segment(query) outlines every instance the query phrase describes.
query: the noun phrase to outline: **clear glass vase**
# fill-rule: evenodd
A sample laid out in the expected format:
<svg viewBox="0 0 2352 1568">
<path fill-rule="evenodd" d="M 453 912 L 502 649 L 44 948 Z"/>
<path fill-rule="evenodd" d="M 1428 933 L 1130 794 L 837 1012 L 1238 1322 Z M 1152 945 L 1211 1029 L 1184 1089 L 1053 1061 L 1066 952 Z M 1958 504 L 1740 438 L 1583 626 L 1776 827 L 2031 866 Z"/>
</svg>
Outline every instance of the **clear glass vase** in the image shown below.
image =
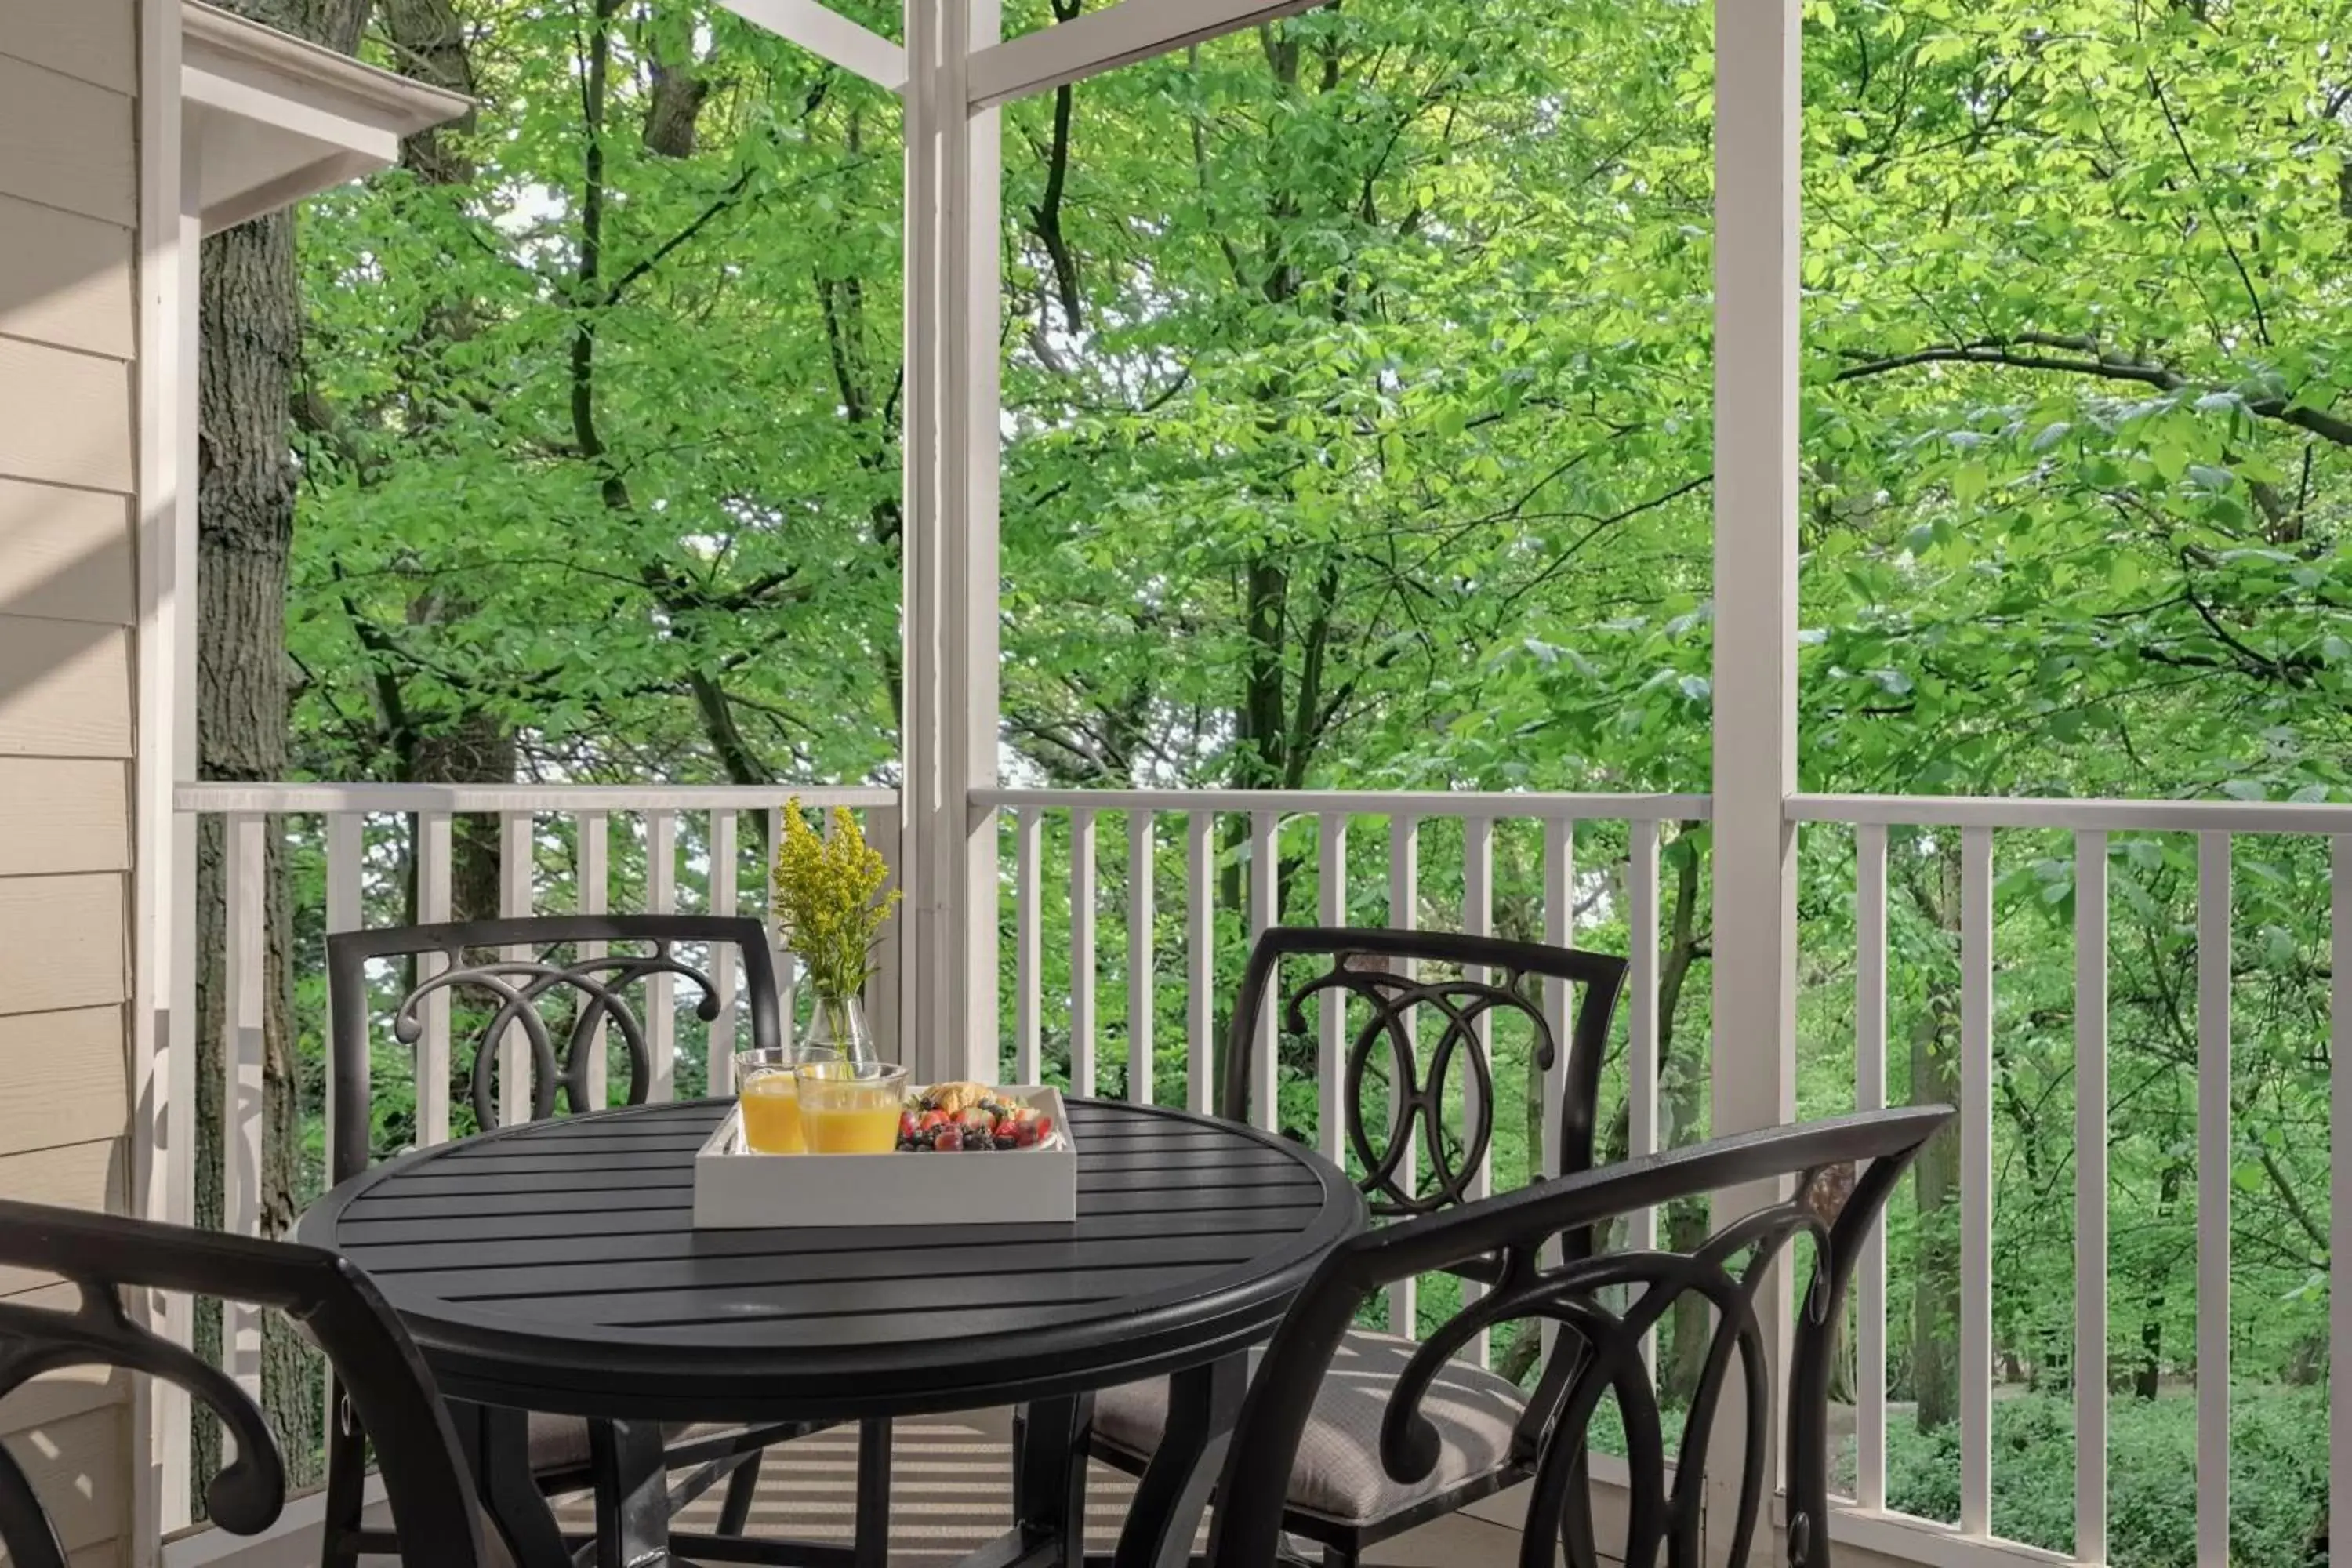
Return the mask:
<svg viewBox="0 0 2352 1568">
<path fill-rule="evenodd" d="M 879 1059 L 861 1000 L 856 994 L 844 998 L 830 998 L 819 994 L 815 998 L 809 1025 L 803 1034 L 801 1043 L 803 1047 L 819 1047 L 838 1050 L 852 1063 L 874 1063 Z"/>
</svg>

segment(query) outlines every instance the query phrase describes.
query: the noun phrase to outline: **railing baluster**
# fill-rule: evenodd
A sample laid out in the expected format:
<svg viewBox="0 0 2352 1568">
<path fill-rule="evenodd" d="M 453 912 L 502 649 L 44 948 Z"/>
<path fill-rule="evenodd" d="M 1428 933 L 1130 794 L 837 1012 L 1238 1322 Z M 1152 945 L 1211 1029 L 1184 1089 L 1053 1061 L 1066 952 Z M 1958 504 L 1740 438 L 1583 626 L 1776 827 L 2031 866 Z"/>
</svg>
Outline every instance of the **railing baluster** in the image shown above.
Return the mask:
<svg viewBox="0 0 2352 1568">
<path fill-rule="evenodd" d="M 1040 889 L 1042 813 L 1035 807 L 1021 807 L 1015 813 L 1016 864 L 1014 891 L 1016 935 L 1016 996 L 1015 1003 L 1016 1076 L 1023 1085 L 1041 1082 L 1042 901 Z"/>
<path fill-rule="evenodd" d="M 1216 1104 L 1215 1087 L 1212 1081 L 1214 1058 L 1214 815 L 1197 809 L 1187 816 L 1188 1028 L 1187 1106 L 1196 1113 L 1209 1113 Z"/>
<path fill-rule="evenodd" d="M 716 1097 L 733 1093 L 739 955 L 730 944 L 714 944 L 708 956 L 718 1006 L 717 1015 L 709 1024 L 707 1043 L 707 1092 Z M 711 914 L 729 918 L 738 913 L 738 818 L 732 810 L 714 808 L 709 817 L 709 902 Z"/>
<path fill-rule="evenodd" d="M 2198 977 L 2198 1194 L 2196 1226 L 2196 1357 L 2197 1494 L 2196 1557 L 2197 1568 L 2230 1568 L 2231 1268 L 2231 1214 L 2233 1160 L 2231 1117 L 2231 842 L 2227 831 L 2205 831 L 2198 835 L 2197 973 Z"/>
<path fill-rule="evenodd" d="M 1277 921 L 1279 910 L 1278 814 L 1263 810 L 1251 814 L 1251 863 L 1249 883 L 1249 925 L 1252 945 Z M 1275 996 L 1279 985 L 1269 986 L 1254 1026 L 1255 1047 L 1252 1056 L 1254 1078 L 1250 1091 L 1255 1124 L 1269 1131 L 1280 1127 L 1278 1054 Z"/>
<path fill-rule="evenodd" d="M 236 814 L 226 819 L 224 1081 L 224 1172 L 223 1229 L 233 1236 L 257 1237 L 260 1231 L 267 957 L 268 819 L 257 814 Z M 244 1302 L 223 1303 L 223 1369 L 256 1398 L 261 1392 L 261 1329 L 258 1310 Z"/>
<path fill-rule="evenodd" d="M 1318 1146 L 1327 1158 L 1344 1163 L 1346 1142 L 1343 1129 L 1346 1068 L 1344 1058 L 1347 1006 L 1345 993 L 1331 989 L 1318 997 Z M 1347 865 L 1349 818 L 1342 814 L 1325 814 L 1318 818 L 1318 920 L 1327 927 L 1345 927 L 1348 922 Z"/>
<path fill-rule="evenodd" d="M 529 812 L 507 812 L 500 815 L 500 913 L 506 919 L 526 918 L 533 913 L 534 817 Z M 519 1023 L 509 1026 L 499 1045 L 499 1113 L 500 1125 L 514 1125 L 530 1120 L 533 1099 L 534 1068 L 528 1034 Z M 509 961 L 528 962 L 535 956 L 528 945 L 505 948 L 502 956 Z"/>
<path fill-rule="evenodd" d="M 1493 935 L 1493 819 L 1473 816 L 1464 821 L 1464 930 L 1474 936 Z M 1491 1135 L 1469 1175 L 1467 1193 L 1473 1201 L 1486 1196 L 1492 1189 L 1492 1139 Z M 1465 1072 L 1463 1103 L 1465 1142 L 1482 1112 L 1482 1091 L 1476 1072 Z M 1481 1012 L 1473 1022 L 1473 1048 L 1491 1073 L 1493 1060 L 1491 1015 Z M 1490 1334 L 1480 1331 L 1464 1347 L 1464 1357 L 1481 1368 L 1490 1363 Z M 1461 1281 L 1461 1301 L 1466 1309 L 1486 1293 L 1482 1282 L 1465 1279 Z M 1465 966 L 1465 978 L 1484 983 L 1492 977 L 1485 965 Z M 1494 1115 L 1502 1098 L 1496 1092 L 1492 1105 L 1483 1107 L 1483 1114 Z"/>
<path fill-rule="evenodd" d="M 1543 1011 L 1556 1047 L 1552 1064 L 1541 1075 L 1543 1107 L 1539 1116 L 1536 1169 L 1545 1178 L 1560 1174 L 1563 1152 L 1560 1141 L 1572 1033 L 1572 1000 L 1567 981 L 1549 976 L 1543 984 Z M 1574 947 L 1573 818 L 1546 817 L 1542 822 L 1543 941 L 1562 949 Z M 1549 1358 L 1557 1341 L 1557 1322 L 1548 1318 L 1540 1322 L 1542 1353 Z M 1561 1255 L 1558 1239 L 1547 1243 L 1542 1255 L 1545 1263 L 1557 1266 Z"/>
<path fill-rule="evenodd" d="M 364 856 L 364 817 L 360 813 L 330 813 L 324 820 L 327 855 L 325 930 L 329 935 L 361 930 L 363 923 L 362 871 Z M 332 1040 L 328 1041 L 330 1077 L 326 1093 L 322 1094 L 323 1147 L 331 1162 L 337 1133 L 331 1076 Z M 321 1379 L 322 1420 L 335 1420 L 337 1395 L 331 1379 Z M 329 1004 L 326 1016 L 331 1020 L 336 1016 L 331 973 L 328 979 Z"/>
<path fill-rule="evenodd" d="M 2106 1562 L 2107 1363 L 2106 1352 L 2108 1244 L 2107 1095 L 2108 917 L 2106 834 L 2084 830 L 2074 837 L 2075 963 L 2075 1311 L 2073 1373 L 2076 1422 L 2074 1554 L 2086 1563 Z"/>
<path fill-rule="evenodd" d="M 1418 928 L 1418 819 L 1400 814 L 1390 817 L 1388 918 L 1392 928 L 1408 931 Z M 1408 1277 L 1390 1286 L 1390 1332 L 1417 1340 L 1417 1293 L 1415 1281 Z M 1406 1192 L 1417 1191 L 1418 1160 L 1413 1139 L 1409 1131 L 1399 1140 L 1403 1146 L 1394 1178 L 1399 1187 Z M 1402 1085 L 1391 1084 L 1391 1131 L 1402 1110 Z M 1400 968 L 1408 983 L 1417 977 L 1418 965 L 1408 958 Z M 1408 1016 L 1405 1029 L 1417 1032 L 1417 1016 Z"/>
<path fill-rule="evenodd" d="M 2329 1519 L 2340 1514 L 2352 1521 L 2352 836 L 2337 835 L 2329 839 L 2331 861 L 2330 1089 L 2331 1118 L 2330 1181 L 2330 1444 Z"/>
<path fill-rule="evenodd" d="M 1071 1091 L 1082 1097 L 1095 1094 L 1097 1005 L 1095 909 L 1097 895 L 1096 851 L 1097 839 L 1095 810 L 1081 806 L 1072 810 L 1070 838 L 1070 924 L 1072 945 L 1069 1017 Z"/>
<path fill-rule="evenodd" d="M 169 1002 L 155 1078 L 163 1103 L 157 1109 L 163 1139 L 161 1191 L 150 1217 L 184 1226 L 194 1224 L 195 1154 L 199 1083 L 196 1040 L 202 1025 L 197 1014 L 197 937 L 202 912 L 196 894 L 202 813 L 184 807 L 173 813 L 168 850 L 170 901 L 163 910 L 169 975 L 159 990 Z M 151 1380 L 154 1399 L 150 1427 L 158 1470 L 163 1527 L 175 1530 L 190 1522 L 194 1479 L 192 1401 L 184 1391 L 165 1380 Z M 162 1293 L 159 1332 L 183 1350 L 194 1347 L 194 1299 L 181 1291 Z"/>
<path fill-rule="evenodd" d="M 1864 826 L 1855 829 L 1856 863 L 1855 1107 L 1864 1111 L 1883 1109 L 1886 1100 L 1887 830 L 1882 826 Z M 1884 1225 L 1871 1227 L 1857 1263 L 1856 1501 L 1864 1510 L 1885 1508 L 1886 1356 L 1886 1258 Z"/>
<path fill-rule="evenodd" d="M 364 853 L 364 817 L 358 813 L 335 813 L 325 817 L 327 859 L 325 931 L 330 935 L 360 930 L 362 924 L 362 868 Z M 323 1148 L 331 1152 L 335 1145 L 334 1096 L 331 1091 L 322 1096 L 324 1124 Z M 330 980 L 328 1018 L 334 1016 L 331 976 Z"/>
<path fill-rule="evenodd" d="M 580 812 L 576 821 L 576 903 L 583 915 L 606 914 L 609 901 L 608 815 L 601 810 Z M 609 1101 L 606 1025 L 601 1021 L 594 1026 L 585 1081 L 587 1104 L 572 1110 L 605 1109 Z M 604 942 L 583 942 L 579 950 L 582 959 L 602 958 L 608 949 Z"/>
<path fill-rule="evenodd" d="M 772 958 L 776 976 L 781 1040 L 789 1045 L 796 1038 L 796 963 L 787 943 L 776 899 L 775 866 L 784 837 L 784 812 L 782 807 L 770 807 L 767 813 L 767 862 L 762 874 L 768 891 L 768 921 L 772 948 Z"/>
<path fill-rule="evenodd" d="M 1129 1039 L 1128 1097 L 1133 1102 L 1149 1105 L 1154 1101 L 1154 1016 L 1155 997 L 1154 929 L 1156 910 L 1154 890 L 1154 816 L 1149 810 L 1136 809 L 1129 813 Z"/>
<path fill-rule="evenodd" d="M 1984 1536 L 1990 1531 L 1990 1448 L 1992 1159 L 1991 1155 L 1992 902 L 1991 898 L 1992 830 L 1969 827 L 1961 838 L 1962 906 L 1959 960 L 1961 972 L 1961 1164 L 1959 1370 L 1961 1475 L 1959 1530 L 1965 1535 Z"/>
<path fill-rule="evenodd" d="M 416 1066 L 417 1131 L 419 1145 L 430 1147 L 448 1141 L 451 1131 L 451 1053 L 449 994 L 446 990 L 434 992 L 424 1000 Z M 420 812 L 416 819 L 419 920 L 425 924 L 443 923 L 452 918 L 453 819 L 448 811 Z M 418 959 L 418 983 L 440 974 L 448 965 L 440 955 L 426 954 Z"/>
<path fill-rule="evenodd" d="M 674 976 L 657 973 L 646 978 L 646 1045 L 651 1062 L 649 1099 L 656 1103 L 675 1099 L 675 1043 Z M 675 912 L 677 886 L 676 815 L 669 810 L 655 810 L 646 815 L 647 904 L 650 913 L 666 914 Z"/>
<path fill-rule="evenodd" d="M 1635 1159 L 1657 1151 L 1659 928 L 1659 824 L 1654 820 L 1629 821 L 1627 889 L 1629 945 L 1628 1058 L 1627 1100 L 1629 1153 Z M 1655 1247 L 1657 1237 L 1657 1213 L 1645 1208 L 1629 1217 L 1628 1247 L 1641 1251 Z M 1655 1365 L 1655 1332 L 1643 1336 L 1642 1351 L 1645 1363 Z"/>
<path fill-rule="evenodd" d="M 900 920 L 887 921 L 873 951 L 874 975 L 866 989 L 869 1026 L 884 1058 L 915 1062 L 919 1057 L 914 1044 L 906 1040 L 904 1030 Z M 903 888 L 902 816 L 896 807 L 870 807 L 866 810 L 864 830 L 870 845 L 882 854 L 886 866 L 883 896 Z M 961 1047 L 937 1041 L 959 1078 L 962 1075 L 965 1056 Z M 995 1030 L 992 1020 L 988 1029 L 992 1038 Z"/>
</svg>

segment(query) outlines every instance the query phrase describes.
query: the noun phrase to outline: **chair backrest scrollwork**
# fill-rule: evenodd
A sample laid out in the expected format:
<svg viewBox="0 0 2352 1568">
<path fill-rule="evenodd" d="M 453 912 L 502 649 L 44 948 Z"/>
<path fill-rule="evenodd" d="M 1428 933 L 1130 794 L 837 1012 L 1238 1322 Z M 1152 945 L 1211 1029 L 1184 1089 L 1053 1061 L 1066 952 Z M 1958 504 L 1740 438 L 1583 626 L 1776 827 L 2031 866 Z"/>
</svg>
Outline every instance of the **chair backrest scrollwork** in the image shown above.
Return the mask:
<svg viewBox="0 0 2352 1568">
<path fill-rule="evenodd" d="M 1309 1007 L 1335 995 L 1350 1005 L 1340 1100 L 1345 1147 L 1363 1171 L 1360 1182 L 1374 1215 L 1391 1218 L 1431 1213 L 1463 1201 L 1492 1141 L 1497 1094 L 1481 1034 L 1503 1017 L 1524 1019 L 1538 1066 L 1549 1072 L 1563 1047 L 1537 987 L 1549 979 L 1577 991 L 1559 1106 L 1548 1109 L 1562 1174 L 1587 1169 L 1593 1159 L 1599 1080 L 1607 1032 L 1623 985 L 1627 962 L 1617 956 L 1468 934 L 1365 928 L 1273 927 L 1253 947 L 1230 1031 L 1219 1113 L 1234 1121 L 1248 1121 L 1258 1018 L 1288 959 L 1318 959 L 1308 976 L 1283 994 L 1281 1023 L 1294 1036 L 1309 1031 Z M 1465 1079 L 1470 1119 L 1458 1138 L 1444 1118 L 1447 1085 L 1457 1074 Z M 1427 1164 L 1430 1180 L 1419 1180 L 1408 1160 Z"/>
<path fill-rule="evenodd" d="M 1265 1353 L 1245 1400 L 1224 1468 L 1211 1546 L 1211 1568 L 1270 1568 L 1278 1552 L 1290 1470 L 1322 1381 L 1361 1303 L 1391 1282 L 1480 1258 L 1501 1259 L 1494 1287 L 1424 1340 L 1387 1400 L 1379 1445 L 1382 1467 L 1401 1482 L 1427 1477 L 1439 1458 L 1441 1436 L 1423 1407 L 1436 1376 L 1473 1337 L 1501 1323 L 1538 1318 L 1559 1325 L 1554 1363 L 1570 1369 L 1551 1403 L 1539 1394 L 1522 1563 L 1549 1565 L 1568 1543 L 1571 1568 L 1586 1568 L 1574 1523 L 1589 1427 L 1603 1395 L 1613 1395 L 1623 1419 L 1630 1494 L 1624 1539 L 1610 1554 L 1632 1568 L 1698 1568 L 1708 1448 L 1734 1369 L 1741 1379 L 1745 1424 L 1738 1510 L 1722 1562 L 1747 1563 L 1768 1487 L 1768 1353 L 1757 1300 L 1771 1265 L 1801 1237 L 1812 1239 L 1813 1270 L 1796 1323 L 1787 1386 L 1788 1557 L 1795 1568 L 1826 1568 L 1829 1385 L 1846 1293 L 1862 1243 L 1901 1175 L 1955 1113 L 1946 1106 L 1874 1111 L 1713 1141 L 1544 1183 L 1370 1231 L 1337 1247 L 1297 1298 Z M 1731 1222 L 1693 1251 L 1642 1250 L 1545 1261 L 1550 1237 L 1591 1231 L 1618 1216 L 1739 1186 L 1786 1182 L 1790 1194 Z M 1696 1291 L 1713 1308 L 1715 1323 L 1672 1462 L 1643 1341 L 1682 1298 Z"/>
<path fill-rule="evenodd" d="M 714 968 L 731 947 L 741 963 L 754 1046 L 775 1047 L 782 1038 L 773 962 L 762 924 L 749 918 L 690 915 L 539 917 L 373 929 L 331 934 L 327 941 L 331 994 L 331 1075 L 337 1136 L 330 1152 L 331 1179 L 340 1183 L 369 1164 L 369 1002 L 364 966 L 375 959 L 438 956 L 440 970 L 419 978 L 399 1001 L 393 1015 L 394 1038 L 413 1047 L 424 1034 L 425 1005 L 432 997 L 470 995 L 483 1000 L 488 1021 L 468 1038 L 467 1091 L 479 1125 L 496 1124 L 499 1042 L 516 1031 L 529 1043 L 531 1119 L 555 1115 L 559 1090 L 569 1111 L 603 1108 L 587 1104 L 593 1058 L 609 1026 L 627 1056 L 626 1102 L 642 1104 L 649 1091 L 653 1067 L 645 1023 L 628 999 L 627 989 L 655 974 L 676 975 L 701 993 L 696 1012 L 707 1023 L 719 1018 L 722 1004 L 709 973 L 679 959 L 681 946 L 706 945 Z M 570 1012 L 561 1050 L 543 1009 L 552 1006 Z M 468 956 L 510 949 L 530 950 L 529 959 Z M 606 951 L 584 957 L 577 950 L 591 942 Z"/>
<path fill-rule="evenodd" d="M 236 1381 L 133 1321 L 121 1292 L 125 1289 L 182 1292 L 266 1306 L 293 1318 L 324 1352 L 372 1442 L 408 1560 L 455 1568 L 475 1568 L 485 1560 L 476 1494 L 451 1423 L 421 1356 L 368 1278 L 342 1258 L 316 1248 L 0 1200 L 0 1263 L 61 1276 L 79 1290 L 79 1303 L 66 1310 L 0 1301 L 0 1398 L 43 1373 L 78 1366 L 110 1366 L 176 1384 L 223 1422 L 234 1440 L 235 1457 L 207 1485 L 207 1512 L 214 1522 L 236 1534 L 257 1534 L 278 1521 L 286 1500 L 285 1462 L 261 1412 Z M 0 1448 L 0 1542 L 15 1568 L 66 1568 L 66 1556 L 51 1517 L 16 1458 Z"/>
</svg>

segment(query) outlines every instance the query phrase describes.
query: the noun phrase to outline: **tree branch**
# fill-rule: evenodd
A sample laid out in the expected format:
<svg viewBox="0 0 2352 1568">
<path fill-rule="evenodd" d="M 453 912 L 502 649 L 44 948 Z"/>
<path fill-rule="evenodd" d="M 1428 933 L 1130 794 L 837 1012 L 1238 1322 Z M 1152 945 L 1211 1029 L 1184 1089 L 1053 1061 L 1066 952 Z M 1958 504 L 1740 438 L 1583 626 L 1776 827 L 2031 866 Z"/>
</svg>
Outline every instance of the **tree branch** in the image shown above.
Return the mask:
<svg viewBox="0 0 2352 1568">
<path fill-rule="evenodd" d="M 2080 375 L 2150 386 L 2164 391 L 2180 391 L 2193 384 L 2184 374 L 2164 364 L 2131 359 L 2102 351 L 2094 340 L 2066 338 L 2045 334 L 2021 335 L 1937 346 L 1895 354 L 1846 353 L 1853 361 L 1831 378 L 1841 383 L 1873 377 L 1923 364 L 1945 363 L 1998 366 Z M 2251 414 L 2290 425 L 2337 445 L 2352 447 L 2352 421 L 2329 411 L 2295 405 L 2284 396 L 2243 399 L 2242 405 Z M 2040 352 L 2050 349 L 2073 349 L 2073 354 Z"/>
</svg>

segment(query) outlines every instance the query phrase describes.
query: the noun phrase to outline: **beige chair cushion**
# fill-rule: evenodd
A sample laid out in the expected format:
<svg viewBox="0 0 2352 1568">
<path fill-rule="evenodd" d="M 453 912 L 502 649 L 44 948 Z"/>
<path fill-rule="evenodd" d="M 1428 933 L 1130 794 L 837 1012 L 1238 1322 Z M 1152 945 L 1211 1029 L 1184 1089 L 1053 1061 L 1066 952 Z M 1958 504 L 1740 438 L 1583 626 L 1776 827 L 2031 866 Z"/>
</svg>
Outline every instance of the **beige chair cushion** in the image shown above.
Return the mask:
<svg viewBox="0 0 2352 1568">
<path fill-rule="evenodd" d="M 572 1469 L 587 1465 L 591 1458 L 589 1422 L 583 1418 L 533 1412 L 528 1417 L 528 1454 L 531 1470 L 541 1473 Z M 672 1446 L 710 1438 L 741 1429 L 738 1425 L 715 1423 L 667 1424 L 664 1429 L 665 1444 Z"/>
<path fill-rule="evenodd" d="M 1393 1336 L 1350 1331 L 1319 1388 L 1293 1468 L 1287 1497 L 1292 1508 L 1345 1524 L 1370 1525 L 1466 1481 L 1502 1469 L 1507 1462 L 1514 1428 L 1525 1408 L 1524 1395 L 1507 1380 L 1460 1361 L 1452 1362 L 1437 1375 L 1421 1407 L 1441 1435 L 1441 1455 L 1429 1476 L 1409 1484 L 1393 1480 L 1379 1458 L 1380 1431 L 1390 1395 L 1418 1345 Z M 1138 1459 L 1147 1459 L 1159 1445 L 1167 1420 L 1168 1385 L 1163 1379 L 1113 1388 L 1097 1398 L 1096 1436 Z"/>
</svg>

